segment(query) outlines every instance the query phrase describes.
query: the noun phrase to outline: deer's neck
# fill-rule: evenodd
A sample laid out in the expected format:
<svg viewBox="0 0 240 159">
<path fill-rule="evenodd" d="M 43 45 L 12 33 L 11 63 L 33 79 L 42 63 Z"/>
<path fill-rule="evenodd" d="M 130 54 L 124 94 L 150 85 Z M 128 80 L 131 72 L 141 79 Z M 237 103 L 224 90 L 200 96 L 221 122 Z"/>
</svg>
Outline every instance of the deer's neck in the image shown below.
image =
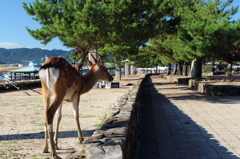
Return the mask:
<svg viewBox="0 0 240 159">
<path fill-rule="evenodd" d="M 81 94 L 85 93 L 92 89 L 93 87 L 99 79 L 98 73 L 96 71 L 92 70 L 90 70 L 86 75 L 82 76 L 82 77 L 84 84 L 84 89 L 82 89 Z"/>
</svg>

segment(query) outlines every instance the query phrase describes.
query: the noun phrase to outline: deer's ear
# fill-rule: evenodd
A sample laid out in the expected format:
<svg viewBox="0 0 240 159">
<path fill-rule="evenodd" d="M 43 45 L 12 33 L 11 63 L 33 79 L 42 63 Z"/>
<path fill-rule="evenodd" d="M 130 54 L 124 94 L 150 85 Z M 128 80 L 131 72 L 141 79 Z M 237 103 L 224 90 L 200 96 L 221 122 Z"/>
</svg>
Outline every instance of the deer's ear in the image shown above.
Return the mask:
<svg viewBox="0 0 240 159">
<path fill-rule="evenodd" d="M 98 66 L 101 67 L 99 66 L 104 66 L 104 64 L 103 57 L 101 55 L 99 59 L 97 62 Z"/>
<path fill-rule="evenodd" d="M 93 64 L 90 60 L 86 60 L 86 64 L 89 69 L 91 68 Z"/>
</svg>

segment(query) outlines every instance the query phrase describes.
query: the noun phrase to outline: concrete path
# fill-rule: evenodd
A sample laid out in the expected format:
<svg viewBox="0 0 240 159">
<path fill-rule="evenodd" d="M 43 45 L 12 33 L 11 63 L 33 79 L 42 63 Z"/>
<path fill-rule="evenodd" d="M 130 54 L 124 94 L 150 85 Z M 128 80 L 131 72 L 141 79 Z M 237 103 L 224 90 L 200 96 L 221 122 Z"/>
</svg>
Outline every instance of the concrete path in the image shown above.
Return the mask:
<svg viewBox="0 0 240 159">
<path fill-rule="evenodd" d="M 191 90 L 185 85 L 170 83 L 168 81 L 157 76 L 151 76 L 149 79 L 149 86 L 145 88 L 145 95 L 143 95 L 144 102 L 143 103 L 141 119 L 142 124 L 145 118 L 150 122 L 148 127 L 145 120 L 145 125 L 140 126 L 139 141 L 137 149 L 136 159 L 187 159 L 240 159 L 240 96 L 209 96 L 203 95 L 195 91 Z M 153 115 L 153 117 L 148 117 L 149 115 Z"/>
</svg>

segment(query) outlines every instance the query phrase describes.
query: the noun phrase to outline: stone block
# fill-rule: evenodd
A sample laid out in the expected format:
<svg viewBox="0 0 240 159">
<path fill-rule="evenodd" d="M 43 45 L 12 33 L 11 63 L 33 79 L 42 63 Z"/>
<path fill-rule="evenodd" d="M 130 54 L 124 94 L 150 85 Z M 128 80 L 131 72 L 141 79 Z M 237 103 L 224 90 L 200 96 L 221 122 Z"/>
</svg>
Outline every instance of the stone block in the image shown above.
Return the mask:
<svg viewBox="0 0 240 159">
<path fill-rule="evenodd" d="M 92 136 L 85 138 L 84 142 L 82 143 L 90 143 L 91 141 L 91 144 L 94 140 L 94 142 L 98 140 L 103 138 L 105 136 L 102 134 L 93 134 Z"/>
<path fill-rule="evenodd" d="M 84 156 L 86 155 L 86 151 L 89 147 L 94 146 L 102 145 L 101 144 L 101 142 L 97 142 L 95 143 L 89 143 L 83 144 L 85 143 L 80 144 L 76 144 L 75 146 L 76 154 L 80 154 Z"/>
<path fill-rule="evenodd" d="M 201 93 L 208 95 L 214 95 L 221 96 L 225 95 L 228 96 L 233 96 L 240 95 L 240 86 L 232 85 L 224 85 L 220 83 L 219 85 L 214 84 L 212 81 L 220 82 L 219 81 L 219 79 L 213 79 L 209 80 L 205 79 L 202 79 L 202 81 L 197 81 L 196 79 L 192 79 L 190 80 L 189 81 L 189 88 L 197 90 Z"/>
<path fill-rule="evenodd" d="M 97 146 L 93 145 L 89 147 L 85 150 L 86 152 L 85 151 L 86 157 L 88 159 L 106 159 L 105 157 L 105 153 L 101 146 Z"/>
<path fill-rule="evenodd" d="M 123 155 L 121 146 L 119 145 L 109 145 L 105 146 L 102 146 L 103 150 L 104 148 L 105 154 L 105 159 L 123 159 Z"/>
<path fill-rule="evenodd" d="M 118 108 L 114 108 L 116 107 L 113 108 L 109 111 L 107 111 L 107 115 L 110 116 L 114 116 L 120 112 L 120 109 Z"/>
</svg>

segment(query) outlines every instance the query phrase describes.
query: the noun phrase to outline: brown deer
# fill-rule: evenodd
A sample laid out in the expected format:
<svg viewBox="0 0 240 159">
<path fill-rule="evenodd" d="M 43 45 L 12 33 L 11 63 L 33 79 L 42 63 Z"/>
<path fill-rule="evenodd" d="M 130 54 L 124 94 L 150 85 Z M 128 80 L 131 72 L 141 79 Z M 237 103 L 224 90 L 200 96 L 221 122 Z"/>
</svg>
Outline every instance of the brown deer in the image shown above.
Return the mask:
<svg viewBox="0 0 240 159">
<path fill-rule="evenodd" d="M 90 70 L 87 74 L 83 76 L 62 57 L 49 57 L 39 71 L 39 75 L 42 87 L 42 97 L 44 105 L 45 111 L 44 126 L 45 124 L 45 136 L 44 143 L 43 152 L 48 152 L 48 136 L 50 141 L 50 152 L 54 158 L 61 158 L 56 154 L 56 149 L 58 149 L 58 129 L 61 118 L 61 113 L 62 101 L 72 102 L 73 107 L 74 111 L 74 116 L 76 120 L 78 131 L 78 137 L 81 143 L 84 139 L 81 130 L 79 122 L 79 105 L 80 95 L 87 92 L 92 89 L 95 84 L 98 80 L 104 80 L 112 82 L 113 78 L 109 73 L 104 65 L 103 59 L 101 56 L 99 60 L 96 60 L 94 57 L 95 63 L 94 65 L 90 60 L 85 61 Z M 56 110 L 58 115 L 58 117 L 55 135 L 53 138 L 53 120 Z"/>
</svg>

